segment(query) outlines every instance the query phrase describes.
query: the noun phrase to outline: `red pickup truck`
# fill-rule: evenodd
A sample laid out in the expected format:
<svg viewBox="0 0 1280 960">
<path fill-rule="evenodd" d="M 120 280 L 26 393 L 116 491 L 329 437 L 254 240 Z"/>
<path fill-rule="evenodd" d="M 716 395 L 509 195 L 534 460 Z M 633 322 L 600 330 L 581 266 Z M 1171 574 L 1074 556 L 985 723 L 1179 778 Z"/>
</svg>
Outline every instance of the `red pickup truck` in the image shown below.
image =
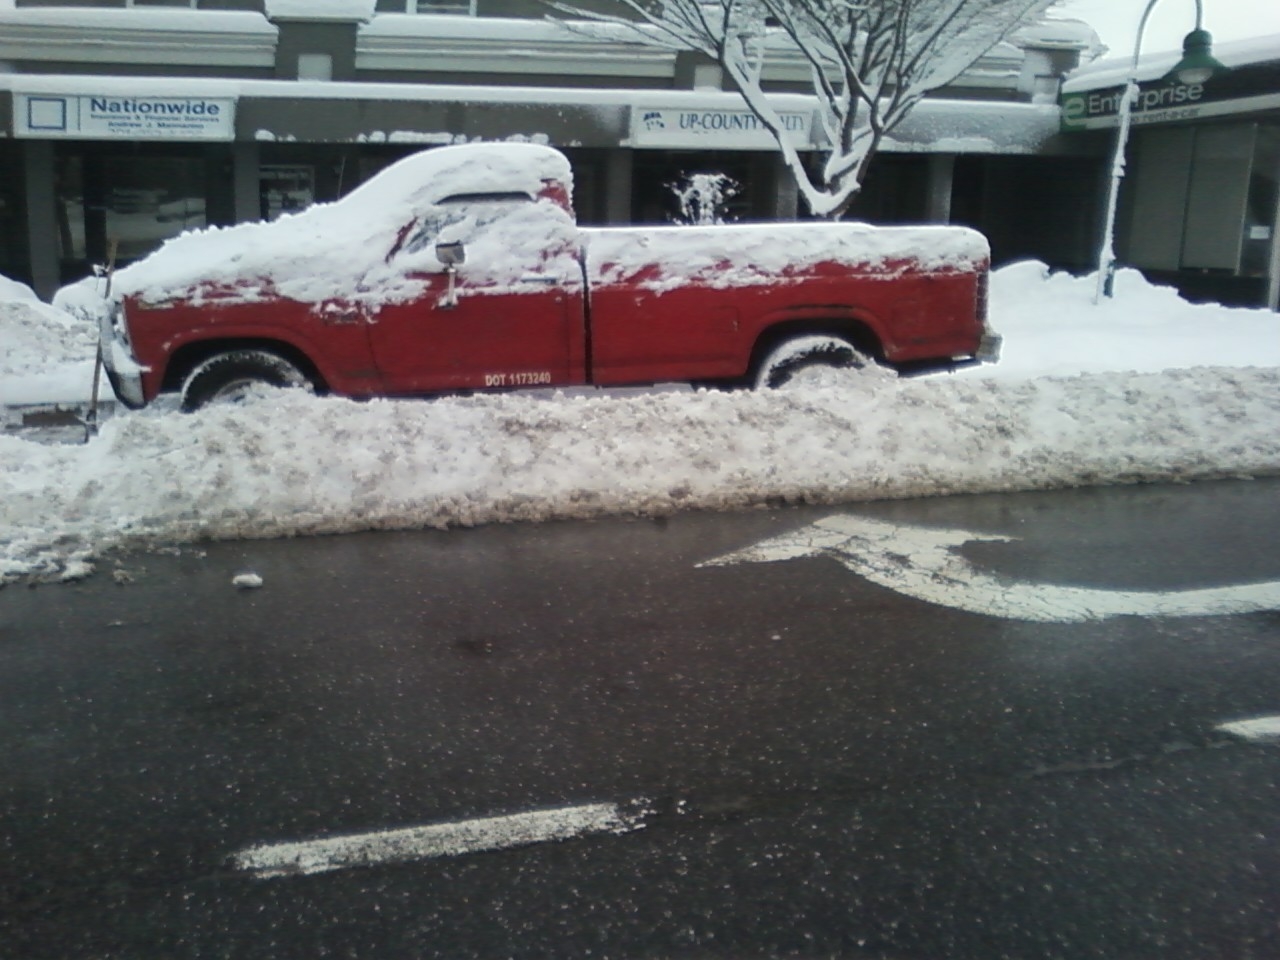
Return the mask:
<svg viewBox="0 0 1280 960">
<path fill-rule="evenodd" d="M 340 200 L 278 219 L 184 234 L 114 276 L 112 302 L 102 322 L 102 357 L 115 393 L 127 406 L 140 407 L 164 391 L 180 391 L 186 410 L 234 394 L 250 384 L 299 385 L 352 397 L 419 395 L 454 391 L 585 384 L 616 385 L 677 381 L 774 386 L 808 363 L 851 365 L 871 359 L 896 366 L 992 359 L 999 342 L 985 324 L 989 250 L 982 235 L 959 227 L 880 228 L 854 223 L 779 223 L 706 227 L 582 228 L 574 223 L 569 162 L 554 149 L 528 144 L 480 144 L 427 150 L 394 164 Z"/>
</svg>

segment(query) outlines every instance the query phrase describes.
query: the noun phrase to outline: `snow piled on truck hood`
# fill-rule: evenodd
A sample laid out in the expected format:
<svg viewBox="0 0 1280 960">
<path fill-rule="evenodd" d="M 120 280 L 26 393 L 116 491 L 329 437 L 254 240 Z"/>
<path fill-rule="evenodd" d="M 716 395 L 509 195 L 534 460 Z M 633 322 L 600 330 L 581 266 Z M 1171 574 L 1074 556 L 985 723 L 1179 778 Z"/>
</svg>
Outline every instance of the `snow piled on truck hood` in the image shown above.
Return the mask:
<svg viewBox="0 0 1280 960">
<path fill-rule="evenodd" d="M 394 267 L 387 261 L 400 231 L 416 219 L 447 218 L 438 203 L 458 193 L 523 192 L 536 197 L 547 179 L 573 184 L 568 162 L 559 152 L 534 144 L 466 144 L 420 152 L 396 162 L 339 200 L 267 221 L 188 232 L 168 241 L 154 254 L 116 273 L 113 283 L 116 296 L 133 296 L 151 302 L 213 295 L 253 300 L 281 296 L 313 304 L 333 299 L 392 301 L 413 297 L 422 287 L 403 276 L 408 269 L 440 271 L 432 247 L 422 249 L 416 261 L 397 260 Z M 521 232 L 517 224 L 501 238 L 517 250 L 548 245 L 546 217 L 536 223 L 543 233 Z M 491 251 L 470 251 L 472 261 L 502 263 L 501 246 Z M 519 256 L 509 255 L 506 260 L 524 262 Z M 566 215 L 561 229 L 572 228 Z"/>
<path fill-rule="evenodd" d="M 1117 298 L 1094 307 L 1091 280 L 1055 275 L 1033 262 L 995 272 L 992 283 L 992 320 L 1007 339 L 1001 363 L 951 375 L 903 381 L 883 372 L 817 372 L 793 388 L 768 393 L 551 391 L 423 401 L 350 401 L 271 392 L 253 403 L 181 415 L 154 408 L 115 417 L 85 446 L 47 446 L 14 436 L 0 436 L 0 579 L 79 576 L 110 545 L 451 525 L 747 507 L 781 501 L 817 503 L 1076 485 L 1269 474 L 1280 471 L 1280 316 L 1267 311 L 1191 305 L 1126 269 L 1117 276 Z"/>
</svg>

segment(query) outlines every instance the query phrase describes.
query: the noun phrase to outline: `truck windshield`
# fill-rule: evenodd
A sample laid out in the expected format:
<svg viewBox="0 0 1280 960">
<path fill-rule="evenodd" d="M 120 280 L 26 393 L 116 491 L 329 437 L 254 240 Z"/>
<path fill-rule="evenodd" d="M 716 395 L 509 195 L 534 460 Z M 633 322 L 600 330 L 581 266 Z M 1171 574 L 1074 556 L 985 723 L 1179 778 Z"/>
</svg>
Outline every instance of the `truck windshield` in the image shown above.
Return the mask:
<svg viewBox="0 0 1280 960">
<path fill-rule="evenodd" d="M 519 209 L 533 205 L 535 198 L 523 193 L 489 193 L 461 194 L 446 198 L 424 215 L 400 248 L 401 252 L 410 254 L 434 246 L 445 230 L 451 227 L 449 240 L 468 242 L 480 232 Z"/>
</svg>

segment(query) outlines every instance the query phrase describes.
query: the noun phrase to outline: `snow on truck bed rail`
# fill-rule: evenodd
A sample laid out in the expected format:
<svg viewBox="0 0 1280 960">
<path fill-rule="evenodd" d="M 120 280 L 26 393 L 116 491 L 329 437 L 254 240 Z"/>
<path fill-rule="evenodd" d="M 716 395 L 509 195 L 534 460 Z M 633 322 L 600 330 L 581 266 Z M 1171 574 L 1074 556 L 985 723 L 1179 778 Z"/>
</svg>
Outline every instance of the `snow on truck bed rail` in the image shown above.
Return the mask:
<svg viewBox="0 0 1280 960">
<path fill-rule="evenodd" d="M 985 266 L 990 252 L 985 236 L 975 231 L 952 226 L 878 227 L 861 223 L 771 223 L 700 227 L 696 226 L 585 228 L 588 264 L 592 282 L 619 283 L 651 264 L 659 268 L 657 277 L 643 281 L 646 288 L 669 289 L 693 282 L 720 288 L 774 282 L 779 277 L 798 275 L 817 263 L 836 263 L 853 269 L 870 268 L 895 274 L 907 269 L 930 271 L 970 270 Z"/>
</svg>

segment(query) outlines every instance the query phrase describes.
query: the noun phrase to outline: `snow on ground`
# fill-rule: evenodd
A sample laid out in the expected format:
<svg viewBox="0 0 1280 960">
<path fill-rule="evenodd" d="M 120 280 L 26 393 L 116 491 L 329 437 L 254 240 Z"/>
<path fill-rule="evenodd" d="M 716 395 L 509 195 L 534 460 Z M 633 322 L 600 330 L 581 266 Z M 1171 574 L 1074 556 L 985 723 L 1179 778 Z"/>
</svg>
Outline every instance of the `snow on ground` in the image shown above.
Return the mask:
<svg viewBox="0 0 1280 960">
<path fill-rule="evenodd" d="M 26 402 L 73 401 L 87 394 L 90 388 L 97 328 L 63 311 L 43 304 L 28 287 L 0 275 L 0 407 Z"/>
<path fill-rule="evenodd" d="M 1094 307 L 1092 280 L 1049 274 L 1041 264 L 1023 263 L 997 271 L 992 284 L 992 322 L 1007 340 L 1001 363 L 947 375 L 902 380 L 883 372 L 814 372 L 795 387 L 768 393 L 552 391 L 419 401 L 356 402 L 270 391 L 247 403 L 183 415 L 158 408 L 115 416 L 85 445 L 47 445 L 16 435 L 0 436 L 0 579 L 82 577 L 106 548 L 198 540 L 742 508 L 778 501 L 818 503 L 1078 485 L 1280 473 L 1280 317 L 1267 311 L 1191 305 L 1128 270 L 1119 274 L 1115 300 Z M 93 351 L 88 322 L 68 320 L 17 290 L 0 308 L 0 355 L 9 403 L 40 401 L 49 376 L 86 364 Z"/>
<path fill-rule="evenodd" d="M 1096 278 L 1076 278 L 1066 273 L 1050 273 L 1042 263 L 1028 261 L 1007 266 L 993 273 L 991 296 L 991 323 L 1006 339 L 999 364 L 971 368 L 963 374 L 1004 379 L 1094 372 L 1155 371 L 1201 366 L 1280 367 L 1280 315 L 1264 309 L 1232 309 L 1213 304 L 1192 304 L 1182 299 L 1173 287 L 1153 286 L 1136 270 L 1122 268 L 1115 277 L 1115 297 L 1094 305 Z"/>
</svg>

